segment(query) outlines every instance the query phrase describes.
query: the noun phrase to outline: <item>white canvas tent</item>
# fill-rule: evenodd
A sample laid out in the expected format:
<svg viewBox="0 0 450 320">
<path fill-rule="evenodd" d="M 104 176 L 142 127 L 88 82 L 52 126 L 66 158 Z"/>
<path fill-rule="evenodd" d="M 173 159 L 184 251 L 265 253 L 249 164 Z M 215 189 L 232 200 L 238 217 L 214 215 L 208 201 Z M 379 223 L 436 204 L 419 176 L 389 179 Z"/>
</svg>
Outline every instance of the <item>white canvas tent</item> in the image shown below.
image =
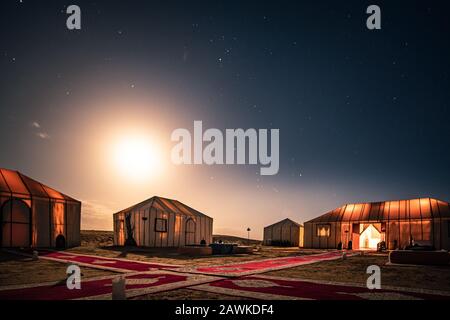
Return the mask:
<svg viewBox="0 0 450 320">
<path fill-rule="evenodd" d="M 303 226 L 297 223 L 290 219 L 287 218 L 274 224 L 268 226 L 264 228 L 264 238 L 263 243 L 264 245 L 285 246 L 296 246 L 303 247 Z"/>
<path fill-rule="evenodd" d="M 212 242 L 212 237 L 213 219 L 206 215 L 178 201 L 155 196 L 147 200 L 131 207 L 114 214 L 113 218 L 114 228 L 114 244 L 119 246 L 128 245 L 133 245 L 151 247 L 177 247 L 189 245 L 199 245 L 204 242 L 207 245 Z"/>
<path fill-rule="evenodd" d="M 0 169 L 0 219 L 1 223 L 0 234 L 0 247 L 56 247 L 60 248 L 71 247 L 80 245 L 80 222 L 81 206 L 80 202 L 57 191 L 18 172 L 6 169 Z"/>
</svg>

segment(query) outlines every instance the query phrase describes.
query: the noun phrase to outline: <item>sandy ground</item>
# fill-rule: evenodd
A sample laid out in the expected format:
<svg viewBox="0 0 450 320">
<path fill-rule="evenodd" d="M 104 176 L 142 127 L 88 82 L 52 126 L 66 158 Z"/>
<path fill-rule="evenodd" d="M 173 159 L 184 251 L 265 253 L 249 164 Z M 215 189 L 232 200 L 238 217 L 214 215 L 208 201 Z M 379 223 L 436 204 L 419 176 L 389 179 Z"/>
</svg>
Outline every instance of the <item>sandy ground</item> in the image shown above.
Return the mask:
<svg viewBox="0 0 450 320">
<path fill-rule="evenodd" d="M 368 266 L 373 265 L 378 265 L 381 269 L 381 277 L 382 285 L 388 286 L 421 289 L 427 289 L 443 291 L 450 291 L 450 266 L 446 267 L 422 266 L 402 266 L 386 265 L 388 258 L 387 254 L 382 255 L 378 254 L 367 254 L 362 256 L 356 256 L 343 260 L 328 261 L 265 273 L 267 275 L 291 278 L 317 280 L 339 282 L 352 283 L 365 285 L 368 275 L 366 272 Z M 174 291 L 159 293 L 144 297 L 138 299 L 172 299 L 176 300 L 191 299 L 222 299 L 222 297 L 216 294 L 187 289 L 180 289 Z M 223 296 L 224 299 L 237 299 L 232 297 Z"/>
<path fill-rule="evenodd" d="M 301 250 L 297 248 L 286 248 L 260 247 L 256 248 L 253 254 L 225 255 L 203 256 L 191 256 L 179 254 L 175 248 L 152 248 L 146 249 L 115 247 L 101 247 L 88 246 L 69 249 L 68 252 L 81 253 L 108 257 L 123 258 L 142 261 L 148 261 L 187 266 L 200 266 L 221 265 L 231 263 L 279 257 L 292 256 L 300 254 L 310 254 L 324 252 L 317 250 Z"/>
<path fill-rule="evenodd" d="M 299 253 L 308 254 L 322 252 L 315 250 L 304 250 L 302 251 L 297 248 L 287 248 L 261 247 L 260 241 L 250 239 L 250 243 L 255 246 L 255 250 L 254 254 L 233 255 L 221 256 L 219 255 L 198 257 L 192 256 L 180 255 L 175 248 L 145 248 L 147 249 L 116 247 L 113 246 L 113 236 L 112 232 L 104 231 L 81 231 L 82 243 L 81 247 L 73 248 L 66 251 L 73 252 L 97 255 L 109 257 L 123 258 L 144 261 L 148 261 L 188 266 L 200 266 L 219 265 L 236 262 L 240 262 L 258 259 L 298 255 Z M 220 239 L 224 242 L 243 243 L 247 243 L 246 239 L 222 235 L 218 235 L 214 238 Z"/>
<path fill-rule="evenodd" d="M 142 296 L 134 298 L 134 300 L 251 300 L 246 298 L 240 297 L 230 296 L 213 293 L 200 291 L 196 290 L 186 289 L 179 289 L 177 290 L 169 291 L 147 295 Z"/>
<path fill-rule="evenodd" d="M 375 254 L 351 257 L 346 260 L 339 260 L 329 261 L 287 269 L 269 272 L 265 274 L 284 277 L 331 281 L 336 282 L 343 282 L 365 284 L 369 275 L 366 272 L 368 266 L 373 265 L 379 266 L 381 270 L 381 279 L 382 285 L 398 287 L 428 289 L 437 290 L 450 291 L 450 266 L 409 266 L 387 265 L 388 259 L 387 253 L 383 255 Z"/>
<path fill-rule="evenodd" d="M 346 260 L 328 261 L 265 273 L 270 275 L 294 278 L 365 284 L 368 276 L 366 272 L 368 265 L 377 265 L 381 267 L 382 285 L 404 287 L 450 291 L 450 266 L 444 267 L 422 266 L 402 266 L 386 265 L 388 258 L 387 254 L 367 254 L 351 257 Z M 82 236 L 82 246 L 70 249 L 67 251 L 110 257 L 117 257 L 130 259 L 188 266 L 196 266 L 219 265 L 230 263 L 271 258 L 323 252 L 319 250 L 306 250 L 295 248 L 280 248 L 255 246 L 254 254 L 248 254 L 228 256 L 215 256 L 197 257 L 185 256 L 178 254 L 176 249 L 139 249 L 116 247 L 112 246 L 112 232 L 83 231 Z M 0 286 L 22 284 L 30 284 L 51 281 L 66 281 L 66 264 L 44 260 L 32 261 L 31 259 L 6 253 L 0 251 Z M 200 299 L 225 299 L 234 298 L 188 289 L 179 289 L 140 297 L 136 299 L 187 299 L 191 300 Z M 88 278 L 115 274 L 112 272 L 83 267 L 82 269 L 83 277 Z"/>
<path fill-rule="evenodd" d="M 31 261 L 33 259 L 2 252 L 0 254 L 0 286 L 24 284 L 30 284 L 46 282 L 61 281 L 66 281 L 66 265 L 62 263 L 45 260 Z M 113 274 L 112 272 L 89 268 L 82 268 L 82 279 Z"/>
</svg>

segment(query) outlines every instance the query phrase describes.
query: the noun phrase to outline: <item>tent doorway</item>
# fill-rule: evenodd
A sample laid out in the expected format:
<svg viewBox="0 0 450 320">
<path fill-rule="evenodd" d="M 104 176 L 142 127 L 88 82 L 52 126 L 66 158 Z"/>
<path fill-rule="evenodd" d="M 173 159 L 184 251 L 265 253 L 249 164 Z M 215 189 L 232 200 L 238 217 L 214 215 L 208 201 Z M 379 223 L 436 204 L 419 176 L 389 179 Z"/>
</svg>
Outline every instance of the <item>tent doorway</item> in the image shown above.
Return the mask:
<svg viewBox="0 0 450 320">
<path fill-rule="evenodd" d="M 360 249 L 375 249 L 376 251 L 378 243 L 382 241 L 382 237 L 381 232 L 372 224 L 368 224 L 360 235 L 359 240 L 359 245 Z"/>
<path fill-rule="evenodd" d="M 29 247 L 31 244 L 31 210 L 25 202 L 19 199 L 11 199 L 4 203 L 0 210 L 1 218 L 0 216 L 1 226 L 0 232 L 1 246 L 4 247 Z"/>
<path fill-rule="evenodd" d="M 56 237 L 55 245 L 57 249 L 65 249 L 66 247 L 66 242 L 65 237 L 61 234 Z"/>
<path fill-rule="evenodd" d="M 186 222 L 185 227 L 185 245 L 195 245 L 195 237 L 196 225 L 194 220 L 190 219 L 189 218 Z"/>
</svg>

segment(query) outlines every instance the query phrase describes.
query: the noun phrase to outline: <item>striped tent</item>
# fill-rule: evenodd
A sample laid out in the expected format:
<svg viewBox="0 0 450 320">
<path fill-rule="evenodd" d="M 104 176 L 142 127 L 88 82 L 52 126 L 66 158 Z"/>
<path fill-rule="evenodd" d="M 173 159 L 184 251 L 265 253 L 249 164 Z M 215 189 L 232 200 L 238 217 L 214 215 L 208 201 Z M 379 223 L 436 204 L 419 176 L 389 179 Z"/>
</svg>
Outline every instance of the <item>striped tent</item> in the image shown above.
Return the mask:
<svg viewBox="0 0 450 320">
<path fill-rule="evenodd" d="M 344 248 L 352 247 L 354 249 L 376 249 L 379 242 L 385 242 L 387 249 L 397 249 L 416 244 L 425 244 L 438 249 L 450 249 L 450 203 L 432 198 L 415 199 L 353 204 L 347 204 L 305 223 L 305 234 L 304 241 L 305 247 L 314 248 L 337 248 L 340 244 Z"/>
<path fill-rule="evenodd" d="M 80 222 L 81 206 L 80 202 L 17 171 L 5 169 L 0 169 L 0 220 L 2 224 L 0 230 L 0 247 L 71 247 L 80 245 Z"/>
<path fill-rule="evenodd" d="M 212 233 L 213 219 L 206 215 L 178 201 L 155 196 L 151 198 L 114 214 L 113 218 L 114 224 L 114 244 L 121 246 L 125 245 L 153 247 L 177 247 L 189 245 L 200 245 L 201 243 L 210 244 L 212 241 Z"/>
<path fill-rule="evenodd" d="M 263 245 L 282 246 L 288 246 L 303 247 L 303 232 L 304 226 L 288 218 L 285 219 L 264 228 L 263 241 Z"/>
</svg>

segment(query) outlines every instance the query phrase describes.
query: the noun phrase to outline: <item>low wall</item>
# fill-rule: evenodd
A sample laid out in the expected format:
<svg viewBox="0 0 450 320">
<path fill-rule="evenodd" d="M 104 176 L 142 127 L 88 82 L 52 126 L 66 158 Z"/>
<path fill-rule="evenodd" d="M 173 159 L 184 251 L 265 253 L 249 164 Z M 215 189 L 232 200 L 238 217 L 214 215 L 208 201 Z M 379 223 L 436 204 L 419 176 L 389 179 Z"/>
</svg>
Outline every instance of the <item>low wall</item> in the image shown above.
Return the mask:
<svg viewBox="0 0 450 320">
<path fill-rule="evenodd" d="M 450 262 L 450 253 L 446 251 L 424 251 L 402 250 L 394 250 L 389 253 L 389 263 L 402 264 L 427 265 L 448 265 Z"/>
<path fill-rule="evenodd" d="M 179 247 L 177 251 L 179 254 L 195 256 L 199 256 L 212 255 L 212 248 L 207 246 L 202 247 L 190 246 L 186 246 L 184 247 Z"/>
</svg>

